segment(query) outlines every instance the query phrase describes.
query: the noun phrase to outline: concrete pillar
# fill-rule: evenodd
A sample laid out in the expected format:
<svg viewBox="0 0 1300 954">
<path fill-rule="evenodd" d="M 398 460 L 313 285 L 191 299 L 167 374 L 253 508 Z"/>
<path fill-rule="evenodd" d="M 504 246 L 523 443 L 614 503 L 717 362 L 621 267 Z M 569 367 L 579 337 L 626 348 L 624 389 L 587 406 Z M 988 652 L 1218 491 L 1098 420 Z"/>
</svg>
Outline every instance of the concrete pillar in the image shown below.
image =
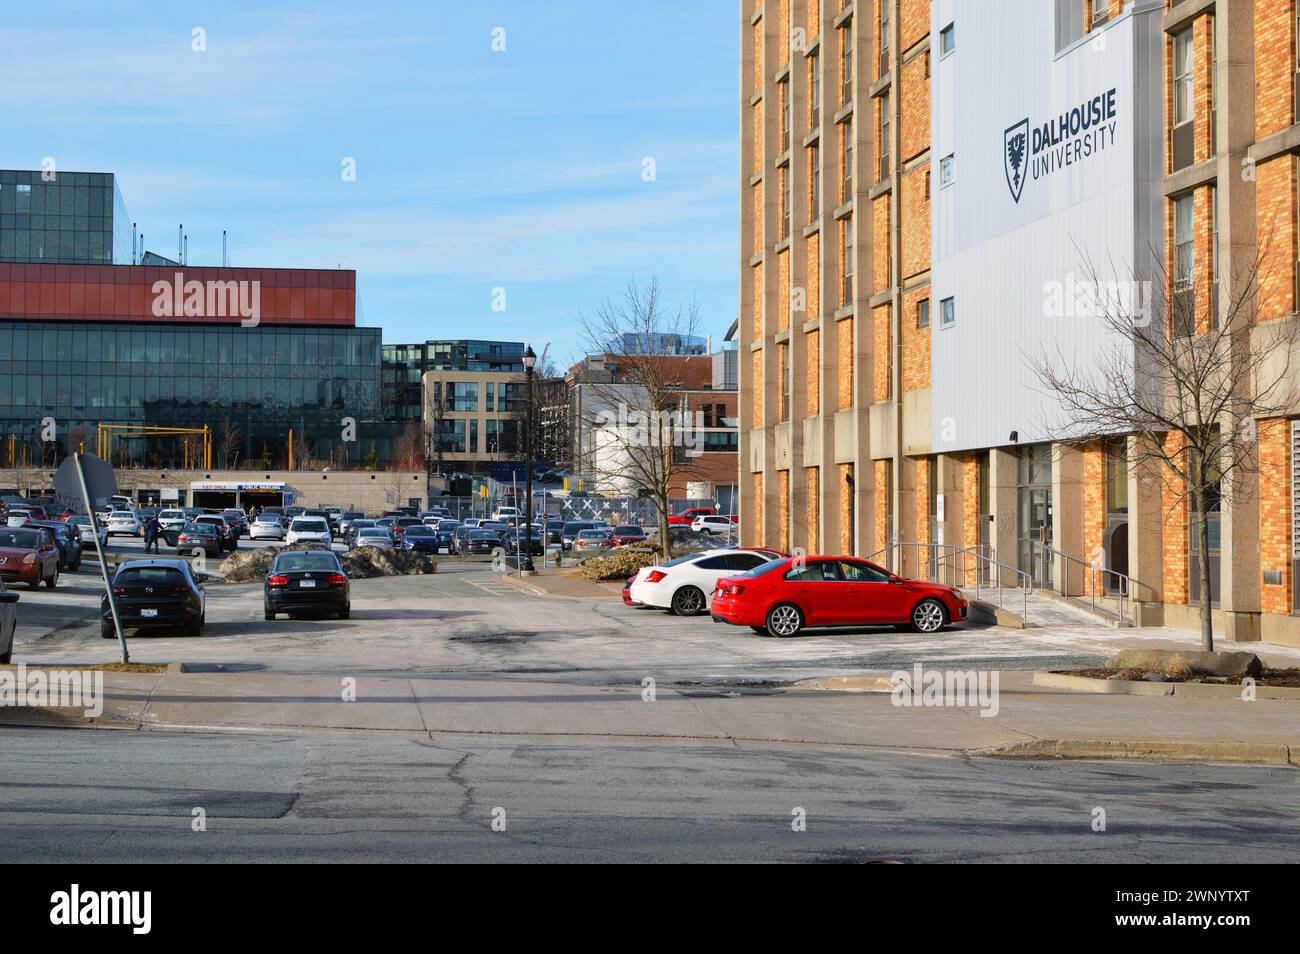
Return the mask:
<svg viewBox="0 0 1300 954">
<path fill-rule="evenodd" d="M 1134 581 L 1130 591 L 1136 623 L 1140 626 L 1163 626 L 1163 534 L 1164 530 L 1163 487 L 1160 461 L 1142 457 L 1139 437 L 1129 437 L 1128 491 L 1129 575 Z"/>
<path fill-rule="evenodd" d="M 993 520 L 993 526 L 989 538 L 993 547 L 993 558 L 999 562 L 1013 567 L 1018 566 L 1018 456 L 1014 448 L 992 448 L 990 452 L 989 476 L 990 510 Z M 1016 585 L 1017 577 L 1013 574 L 1002 574 L 1003 585 Z"/>
<path fill-rule="evenodd" d="M 1086 559 L 1083 534 L 1083 452 L 1079 447 L 1056 442 L 1052 448 L 1052 539 L 1047 543 L 1059 552 L 1052 556 L 1053 580 L 1057 591 L 1067 595 L 1082 595 L 1087 592 L 1088 574 L 1085 568 L 1066 556 Z"/>
<path fill-rule="evenodd" d="M 894 489 L 895 505 L 895 527 L 899 541 L 906 543 L 926 542 L 918 537 L 916 479 L 917 458 L 904 456 L 899 459 L 897 469 L 900 476 Z M 898 573 L 904 576 L 916 578 L 920 574 L 922 557 L 918 547 L 906 546 L 901 549 Z"/>
<path fill-rule="evenodd" d="M 1249 465 L 1223 481 L 1223 498 L 1221 518 L 1220 567 L 1220 606 L 1224 619 L 1224 637 L 1236 641 L 1260 641 L 1261 582 L 1259 503 L 1258 485 L 1260 480 L 1277 480 L 1279 475 L 1251 473 Z M 1188 572 L 1199 572 L 1193 562 Z"/>
<path fill-rule="evenodd" d="M 942 518 L 937 520 L 937 538 L 939 542 L 964 547 L 962 532 L 963 496 L 966 491 L 962 483 L 963 454 L 940 454 L 936 456 L 936 469 L 937 492 L 940 497 Z M 954 585 L 963 585 L 966 577 L 965 570 L 974 568 L 974 563 L 964 555 L 945 550 L 940 552 L 940 581 Z"/>
</svg>

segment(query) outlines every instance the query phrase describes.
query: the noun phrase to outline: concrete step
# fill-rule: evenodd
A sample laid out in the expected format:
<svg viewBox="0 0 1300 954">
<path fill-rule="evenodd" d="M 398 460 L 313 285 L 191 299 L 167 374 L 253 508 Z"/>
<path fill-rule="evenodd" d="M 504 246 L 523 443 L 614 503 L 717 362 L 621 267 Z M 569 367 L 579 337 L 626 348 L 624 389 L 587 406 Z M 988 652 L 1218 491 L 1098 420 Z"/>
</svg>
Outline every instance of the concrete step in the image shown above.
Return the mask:
<svg viewBox="0 0 1300 954">
<path fill-rule="evenodd" d="M 1107 597 L 1098 597 L 1094 606 L 1090 599 L 1062 595 L 1051 590 L 1041 589 L 1035 594 L 1060 606 L 1067 607 L 1095 622 L 1113 628 L 1131 628 L 1132 624 L 1120 614 L 1118 600 Z"/>
</svg>

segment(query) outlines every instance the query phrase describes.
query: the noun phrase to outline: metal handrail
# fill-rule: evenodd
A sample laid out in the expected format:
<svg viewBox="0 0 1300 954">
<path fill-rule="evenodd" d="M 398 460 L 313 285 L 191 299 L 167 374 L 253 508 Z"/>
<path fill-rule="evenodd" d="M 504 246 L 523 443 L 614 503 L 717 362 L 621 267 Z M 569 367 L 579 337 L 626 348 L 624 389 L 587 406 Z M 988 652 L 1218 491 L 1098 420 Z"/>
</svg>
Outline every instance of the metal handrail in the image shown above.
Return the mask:
<svg viewBox="0 0 1300 954">
<path fill-rule="evenodd" d="M 982 570 L 993 568 L 1012 574 L 1025 582 L 1022 588 L 1023 602 L 1023 620 L 1028 621 L 1028 598 L 1033 589 L 1033 579 L 1030 574 L 1020 569 L 1001 562 L 982 552 L 954 544 L 926 543 L 907 541 L 901 541 L 885 547 L 868 556 L 869 560 L 881 554 L 906 547 L 924 548 L 933 552 L 932 564 L 938 576 L 940 564 L 939 551 L 945 551 L 952 556 L 961 555 L 960 572 L 963 586 L 968 574 L 967 557 L 973 557 L 975 562 L 975 589 L 977 598 L 982 598 Z M 1004 608 L 1005 590 L 1000 573 L 989 577 L 996 580 L 996 585 L 989 585 L 988 589 L 997 591 L 997 604 L 1000 609 Z M 982 544 L 980 548 L 988 548 L 988 544 Z"/>
<path fill-rule="evenodd" d="M 1136 616 L 1132 609 L 1135 598 L 1134 594 L 1136 586 L 1153 589 L 1125 573 L 1102 566 L 1078 556 L 1066 553 L 1037 540 L 1030 539 L 1031 545 L 1041 548 L 1046 553 L 1086 568 L 1088 574 L 1090 601 L 1093 611 L 1097 613 L 1096 594 L 1096 575 L 1100 573 L 1115 577 L 1121 584 L 1116 593 L 1116 611 L 1121 621 L 1136 624 Z M 1059 580 L 1054 588 L 1063 596 L 1068 597 L 1068 574 L 1061 574 L 1066 578 Z M 1130 605 L 1130 615 L 1125 615 L 1125 601 Z"/>
</svg>

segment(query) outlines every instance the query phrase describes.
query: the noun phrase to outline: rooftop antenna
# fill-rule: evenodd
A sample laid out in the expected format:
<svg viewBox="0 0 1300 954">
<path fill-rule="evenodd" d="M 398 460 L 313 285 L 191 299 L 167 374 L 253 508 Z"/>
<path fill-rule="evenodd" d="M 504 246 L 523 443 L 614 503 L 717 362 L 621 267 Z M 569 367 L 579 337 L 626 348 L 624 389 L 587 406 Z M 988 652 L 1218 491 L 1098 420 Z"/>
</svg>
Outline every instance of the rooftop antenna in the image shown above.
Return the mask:
<svg viewBox="0 0 1300 954">
<path fill-rule="evenodd" d="M 183 255 L 184 251 L 183 242 L 184 242 L 183 235 L 183 224 L 178 224 L 178 258 L 183 264 Z"/>
<path fill-rule="evenodd" d="M 141 232 L 139 239 L 139 256 L 140 262 L 142 265 L 145 245 L 143 232 Z"/>
<path fill-rule="evenodd" d="M 223 267 L 228 267 L 227 248 L 227 230 L 223 229 L 223 257 L 222 261 Z"/>
<path fill-rule="evenodd" d="M 138 244 L 137 227 L 137 223 L 133 223 L 132 252 L 132 265 L 138 264 L 137 257 Z"/>
<path fill-rule="evenodd" d="M 182 264 L 188 264 L 187 260 L 188 254 L 188 237 L 186 234 L 183 239 L 183 249 Z"/>
</svg>

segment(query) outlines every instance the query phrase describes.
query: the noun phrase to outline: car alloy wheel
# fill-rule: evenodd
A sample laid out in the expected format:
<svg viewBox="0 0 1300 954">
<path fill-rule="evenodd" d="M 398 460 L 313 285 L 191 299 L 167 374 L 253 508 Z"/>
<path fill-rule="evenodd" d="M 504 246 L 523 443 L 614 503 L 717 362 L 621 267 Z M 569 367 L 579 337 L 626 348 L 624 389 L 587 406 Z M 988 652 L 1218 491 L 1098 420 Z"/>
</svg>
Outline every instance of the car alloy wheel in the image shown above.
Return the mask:
<svg viewBox="0 0 1300 954">
<path fill-rule="evenodd" d="M 771 634 L 778 637 L 790 637 L 796 635 L 803 627 L 803 619 L 800 610 L 792 604 L 782 603 L 769 611 L 766 627 Z"/>
<path fill-rule="evenodd" d="M 706 600 L 702 591 L 697 587 L 688 585 L 680 588 L 674 594 L 672 600 L 672 609 L 675 614 L 681 616 L 696 616 L 704 611 Z"/>
<path fill-rule="evenodd" d="M 937 632 L 945 624 L 945 612 L 943 607 L 936 599 L 926 599 L 917 604 L 912 613 L 912 625 L 918 632 L 927 633 Z"/>
</svg>

